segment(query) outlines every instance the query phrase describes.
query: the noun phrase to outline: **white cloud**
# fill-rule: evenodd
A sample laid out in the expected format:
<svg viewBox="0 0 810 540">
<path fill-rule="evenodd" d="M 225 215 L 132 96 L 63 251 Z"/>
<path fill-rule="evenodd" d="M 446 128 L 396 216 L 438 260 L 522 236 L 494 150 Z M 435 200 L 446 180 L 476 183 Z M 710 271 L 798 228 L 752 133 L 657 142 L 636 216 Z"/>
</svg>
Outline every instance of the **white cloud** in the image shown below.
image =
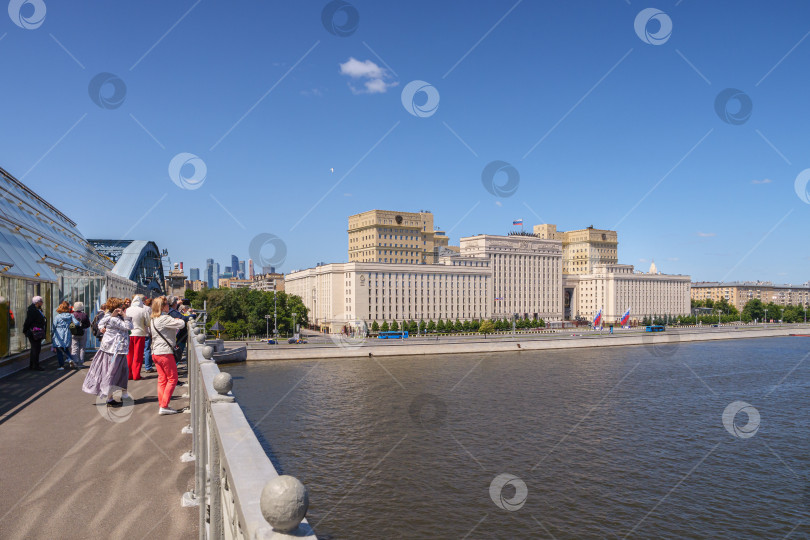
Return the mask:
<svg viewBox="0 0 810 540">
<path fill-rule="evenodd" d="M 699 232 L 696 234 L 700 237 L 715 237 L 716 235 L 716 233 L 711 233 Z"/>
<path fill-rule="evenodd" d="M 385 93 L 389 88 L 397 86 L 399 84 L 396 80 L 390 82 L 391 76 L 387 70 L 379 66 L 370 60 L 360 61 L 351 56 L 348 61 L 339 64 L 340 68 L 340 74 L 348 76 L 354 80 L 362 81 L 362 86 L 359 86 L 355 83 L 349 82 L 348 85 L 353 94 L 366 94 Z"/>
<path fill-rule="evenodd" d="M 500 201 L 495 201 L 495 205 L 499 207 L 502 207 L 503 205 L 504 204 Z"/>
<path fill-rule="evenodd" d="M 753 184 L 768 184 L 772 183 L 772 180 L 768 178 L 766 178 L 761 180 L 755 179 L 750 182 Z"/>
<path fill-rule="evenodd" d="M 323 96 L 323 92 L 317 88 L 313 88 L 313 89 L 302 90 L 301 89 L 300 94 L 306 96 L 314 96 L 319 97 Z"/>
</svg>

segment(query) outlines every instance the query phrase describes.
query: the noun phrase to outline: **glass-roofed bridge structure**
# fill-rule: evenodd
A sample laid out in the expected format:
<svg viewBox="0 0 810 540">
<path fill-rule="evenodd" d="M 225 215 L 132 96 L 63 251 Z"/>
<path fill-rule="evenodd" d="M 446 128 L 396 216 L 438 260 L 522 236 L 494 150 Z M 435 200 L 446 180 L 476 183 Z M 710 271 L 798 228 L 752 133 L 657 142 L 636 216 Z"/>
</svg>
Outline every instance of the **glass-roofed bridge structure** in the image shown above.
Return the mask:
<svg viewBox="0 0 810 540">
<path fill-rule="evenodd" d="M 155 296 L 162 293 L 164 283 L 160 252 L 153 241 L 89 241 L 84 238 L 73 221 L 5 170 L 0 167 L 0 372 L 7 358 L 18 355 L 28 348 L 28 341 L 21 331 L 27 308 L 33 296 L 41 296 L 44 301 L 43 310 L 48 320 L 46 342 L 51 341 L 50 326 L 57 306 L 63 299 L 73 303 L 80 301 L 85 304 L 87 313 L 92 317 L 106 298 L 113 296 L 126 297 L 139 293 Z"/>
</svg>

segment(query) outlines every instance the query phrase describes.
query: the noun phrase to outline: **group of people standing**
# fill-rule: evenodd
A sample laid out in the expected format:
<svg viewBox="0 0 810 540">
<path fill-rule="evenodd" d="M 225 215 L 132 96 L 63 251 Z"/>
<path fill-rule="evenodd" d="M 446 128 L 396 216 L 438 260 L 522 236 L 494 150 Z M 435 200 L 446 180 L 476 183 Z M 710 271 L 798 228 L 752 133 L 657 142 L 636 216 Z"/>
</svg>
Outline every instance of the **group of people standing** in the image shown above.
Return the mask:
<svg viewBox="0 0 810 540">
<path fill-rule="evenodd" d="M 58 370 L 64 370 L 66 366 L 76 369 L 82 368 L 89 328 L 100 342 L 82 386 L 83 391 L 104 398 L 108 407 L 119 407 L 129 398 L 127 381 L 141 379 L 141 370 L 158 373 L 157 389 L 160 415 L 168 415 L 180 412 L 168 405 L 178 382 L 177 363 L 181 360 L 187 339 L 187 321 L 195 316 L 188 301 L 172 296 L 162 296 L 150 300 L 139 294 L 130 299 L 108 298 L 91 323 L 81 302 L 75 302 L 72 307 L 66 300 L 59 305 L 52 328 L 52 344 L 57 356 Z M 44 370 L 39 364 L 42 340 L 45 336 L 47 318 L 42 310 L 43 299 L 35 295 L 27 312 L 23 330 L 31 345 L 30 370 Z M 120 389 L 122 402 L 115 400 L 114 393 Z"/>
</svg>

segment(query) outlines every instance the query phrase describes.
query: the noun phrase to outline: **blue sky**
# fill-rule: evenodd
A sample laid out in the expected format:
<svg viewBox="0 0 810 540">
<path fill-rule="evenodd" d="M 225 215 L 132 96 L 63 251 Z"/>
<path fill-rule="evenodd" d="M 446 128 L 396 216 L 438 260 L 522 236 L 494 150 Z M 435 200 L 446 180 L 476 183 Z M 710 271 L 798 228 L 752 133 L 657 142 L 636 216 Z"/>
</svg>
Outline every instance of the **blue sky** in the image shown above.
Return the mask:
<svg viewBox="0 0 810 540">
<path fill-rule="evenodd" d="M 646 269 L 653 258 L 661 271 L 691 275 L 696 280 L 758 279 L 797 283 L 808 281 L 810 208 L 796 193 L 794 181 L 810 165 L 806 74 L 810 51 L 807 3 L 661 1 L 652 5 L 634 0 L 579 2 L 353 2 L 338 9 L 333 20 L 338 34 L 356 12 L 360 21 L 343 36 L 328 32 L 321 19 L 328 1 L 291 2 L 195 0 L 120 2 L 39 0 L 22 6 L 22 19 L 0 19 L 0 65 L 4 74 L 2 109 L 2 166 L 71 217 L 87 237 L 150 239 L 188 267 L 202 267 L 209 256 L 226 266 L 232 253 L 247 260 L 253 238 L 266 233 L 279 238 L 260 253 L 283 271 L 347 259 L 347 215 L 371 209 L 431 210 L 456 245 L 460 237 L 480 233 L 505 234 L 518 217 L 528 226 L 547 221 L 565 229 L 593 226 L 618 229 L 620 261 Z M 511 164 L 519 175 L 518 189 L 510 196 L 495 196 L 482 185 L 482 169 L 496 159 Z M 402 92 L 412 80 L 432 85 L 439 106 L 418 117 L 403 107 Z M 714 101 L 726 88 L 737 88 L 753 105 L 748 118 L 735 98 L 719 109 L 737 124 L 721 120 Z M 180 169 L 187 182 L 170 178 L 169 163 L 181 152 L 200 158 Z M 104 83 L 91 99 L 90 82 L 101 73 Z M 657 7 L 643 16 L 640 35 L 633 25 L 640 11 Z M 668 19 L 673 27 L 669 36 L 659 23 Z M 417 112 L 427 95 L 417 93 Z"/>
</svg>

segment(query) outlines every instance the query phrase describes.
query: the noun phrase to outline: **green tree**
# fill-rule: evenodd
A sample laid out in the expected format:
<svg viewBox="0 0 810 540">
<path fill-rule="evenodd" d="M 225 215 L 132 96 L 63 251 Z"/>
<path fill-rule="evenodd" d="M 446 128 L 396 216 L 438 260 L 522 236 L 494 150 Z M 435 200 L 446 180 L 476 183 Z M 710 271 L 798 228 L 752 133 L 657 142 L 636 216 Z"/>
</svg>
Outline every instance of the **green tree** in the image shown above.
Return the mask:
<svg viewBox="0 0 810 540">
<path fill-rule="evenodd" d="M 750 320 L 755 320 L 762 321 L 765 315 L 764 306 L 760 299 L 750 299 L 745 305 L 743 309 L 743 316 L 748 318 Z"/>
<path fill-rule="evenodd" d="M 777 321 L 782 318 L 782 314 L 783 308 L 779 306 L 772 302 L 766 305 L 767 315 L 767 319 Z"/>
<path fill-rule="evenodd" d="M 385 332 L 389 331 L 389 326 L 387 321 L 384 321 L 381 327 L 380 326 L 380 331 Z"/>
<path fill-rule="evenodd" d="M 462 332 L 464 329 L 463 323 L 457 318 L 455 322 L 454 329 L 457 332 Z"/>
<path fill-rule="evenodd" d="M 439 319 L 436 326 L 436 331 L 440 333 L 444 333 L 445 331 L 445 324 L 443 320 L 444 319 L 439 318 Z"/>
<path fill-rule="evenodd" d="M 431 319 L 430 319 L 427 325 L 427 328 L 428 332 L 432 333 L 436 332 L 437 326 L 435 322 Z"/>
<path fill-rule="evenodd" d="M 372 324 L 371 328 L 372 332 L 378 332 L 380 329 L 380 327 L 377 321 L 374 321 Z"/>
<path fill-rule="evenodd" d="M 418 328 L 418 333 L 421 334 L 425 334 L 426 327 L 427 327 L 426 323 L 423 319 L 419 321 Z"/>
<path fill-rule="evenodd" d="M 399 325 L 395 319 L 391 324 L 390 326 L 390 330 L 393 331 L 398 331 L 399 329 Z"/>
<path fill-rule="evenodd" d="M 272 315 L 274 294 L 276 299 L 278 327 L 280 333 L 285 334 L 291 332 L 293 320 L 292 313 L 296 313 L 295 321 L 305 327 L 308 326 L 308 312 L 299 297 L 281 292 L 277 293 L 246 289 L 204 289 L 189 297 L 193 308 L 201 309 L 207 301 L 209 327 L 218 321 L 226 328 L 224 337 L 228 339 L 246 335 L 264 335 L 267 327 L 266 315 Z"/>
<path fill-rule="evenodd" d="M 482 334 L 487 334 L 495 332 L 495 326 L 493 322 L 489 320 L 485 320 L 480 324 L 478 328 L 478 332 Z"/>
</svg>

